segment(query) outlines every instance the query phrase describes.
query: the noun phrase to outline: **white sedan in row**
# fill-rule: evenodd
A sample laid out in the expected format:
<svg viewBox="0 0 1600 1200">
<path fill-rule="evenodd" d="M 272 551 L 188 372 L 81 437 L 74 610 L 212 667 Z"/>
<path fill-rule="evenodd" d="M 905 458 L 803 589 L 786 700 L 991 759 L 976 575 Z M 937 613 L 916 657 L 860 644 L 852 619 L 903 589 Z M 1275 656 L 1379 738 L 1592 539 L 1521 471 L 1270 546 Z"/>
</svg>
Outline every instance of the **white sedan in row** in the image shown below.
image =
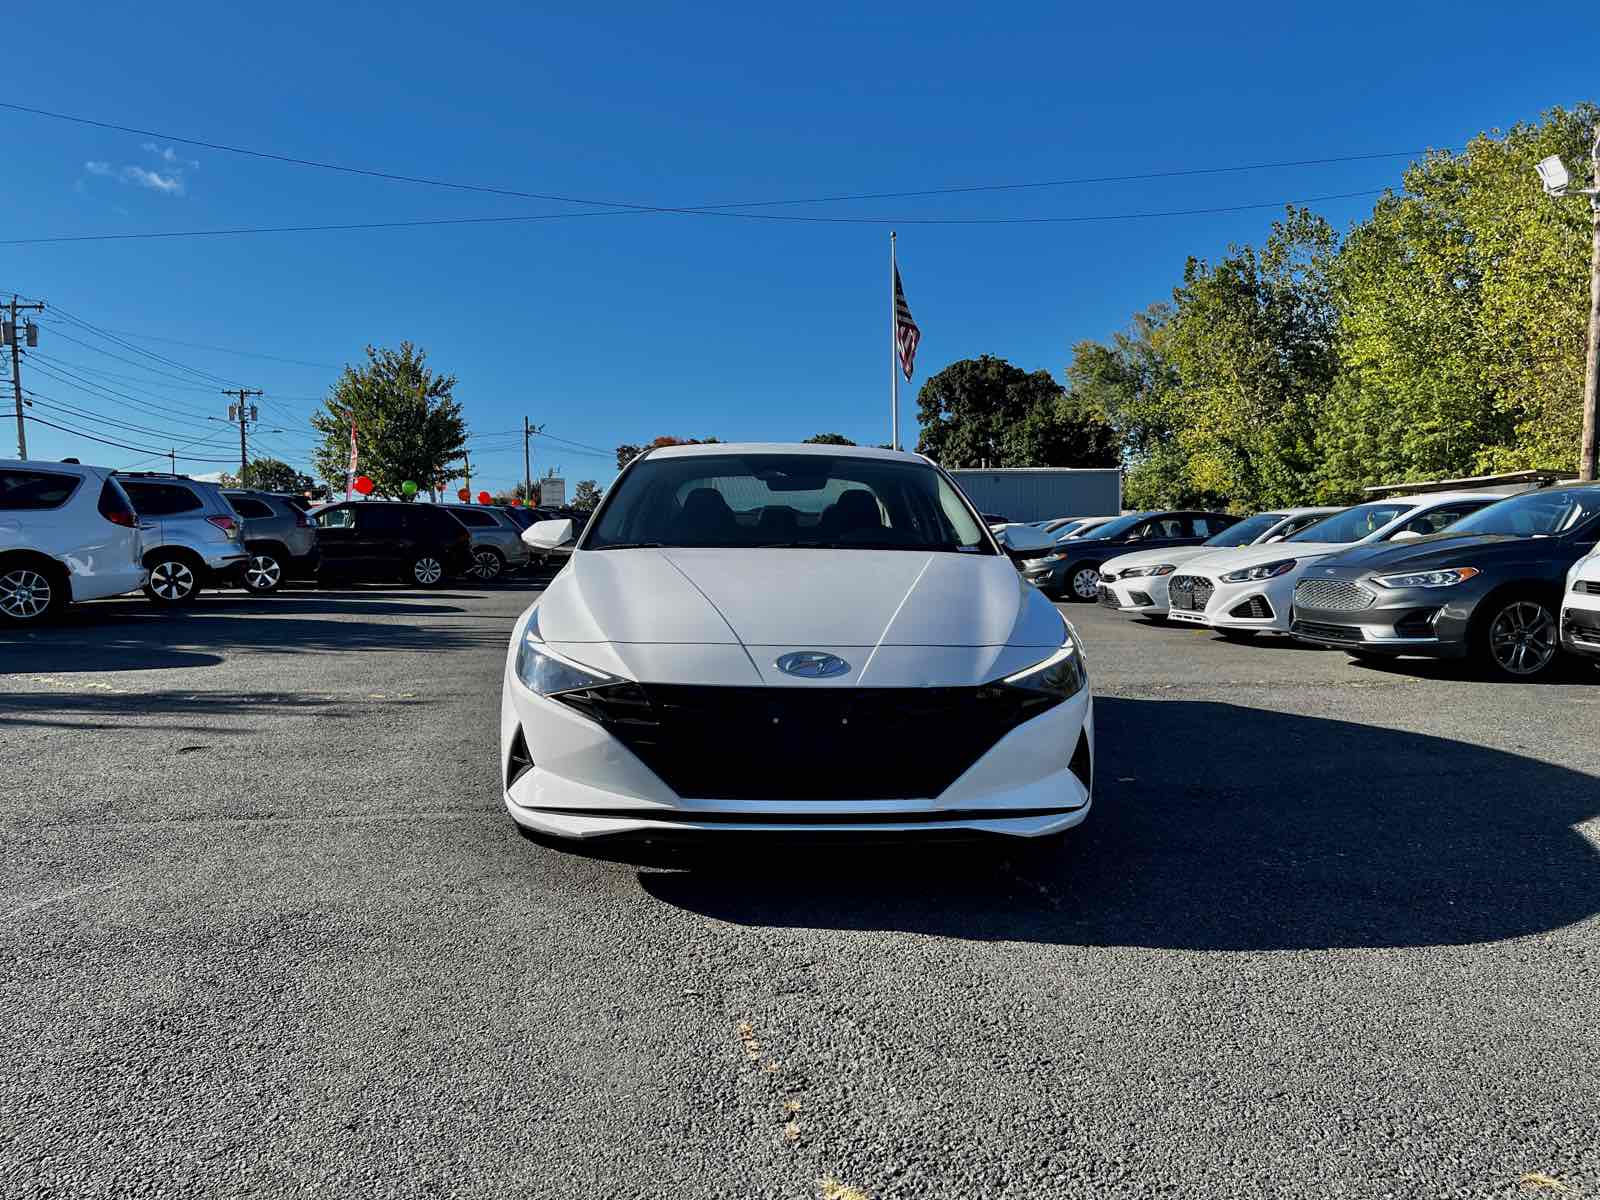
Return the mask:
<svg viewBox="0 0 1600 1200">
<path fill-rule="evenodd" d="M 1565 593 L 1563 597 L 1560 630 L 1561 646 L 1572 653 L 1600 660 L 1600 549 L 1573 564 L 1567 576 Z"/>
<path fill-rule="evenodd" d="M 1467 515 L 1507 497 L 1501 493 L 1441 492 L 1372 502 L 1348 508 L 1307 527 L 1282 542 L 1205 554 L 1186 563 L 1168 579 L 1169 620 L 1208 626 L 1230 636 L 1247 636 L 1262 632 L 1288 634 L 1295 587 L 1310 565 L 1353 545 L 1424 536 L 1439 532 Z"/>
<path fill-rule="evenodd" d="M 1099 604 L 1134 617 L 1159 618 L 1168 615 L 1168 581 L 1179 566 L 1222 549 L 1244 547 L 1278 542 L 1340 510 L 1336 508 L 1290 508 L 1256 514 L 1217 533 L 1200 545 L 1140 551 L 1122 555 L 1106 562 L 1100 572 Z"/>
</svg>

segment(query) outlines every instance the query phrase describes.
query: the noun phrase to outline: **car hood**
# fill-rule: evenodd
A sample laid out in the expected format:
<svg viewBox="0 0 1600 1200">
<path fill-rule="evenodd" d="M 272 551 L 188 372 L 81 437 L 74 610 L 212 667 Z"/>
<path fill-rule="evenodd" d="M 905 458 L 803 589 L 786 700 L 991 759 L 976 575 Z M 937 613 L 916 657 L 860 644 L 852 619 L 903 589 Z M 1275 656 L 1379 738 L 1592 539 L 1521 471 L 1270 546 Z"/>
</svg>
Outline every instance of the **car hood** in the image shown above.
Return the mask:
<svg viewBox="0 0 1600 1200">
<path fill-rule="evenodd" d="M 1414 539 L 1363 544 L 1350 547 L 1326 562 L 1324 566 L 1369 570 L 1384 570 L 1466 565 L 1473 565 L 1459 560 L 1464 553 L 1497 558 L 1508 555 L 1519 556 L 1536 545 L 1550 553 L 1557 553 L 1562 543 L 1555 539 L 1528 539 L 1499 535 L 1464 535 L 1445 532 Z"/>
<path fill-rule="evenodd" d="M 1185 565 L 1192 569 L 1219 572 L 1226 572 L 1289 559 L 1304 561 L 1317 559 L 1350 548 L 1349 543 L 1301 543 L 1280 542 L 1268 544 L 1208 552 Z"/>
<path fill-rule="evenodd" d="M 793 650 L 814 650 L 835 654 L 850 668 L 832 679 L 804 681 L 809 685 L 948 686 L 980 682 L 1040 660 L 1062 644 L 1063 621 L 1053 604 L 1019 577 L 1008 557 L 906 551 L 672 548 L 576 552 L 536 605 L 541 637 L 588 664 L 641 680 L 734 684 L 754 681 L 794 685 L 801 681 L 777 671 L 775 659 Z"/>
<path fill-rule="evenodd" d="M 1168 564 L 1179 565 L 1210 553 L 1220 553 L 1216 549 L 1199 546 L 1188 546 L 1138 551 L 1121 555 L 1106 561 L 1101 568 L 1102 573 L 1118 573 L 1129 568 Z"/>
</svg>

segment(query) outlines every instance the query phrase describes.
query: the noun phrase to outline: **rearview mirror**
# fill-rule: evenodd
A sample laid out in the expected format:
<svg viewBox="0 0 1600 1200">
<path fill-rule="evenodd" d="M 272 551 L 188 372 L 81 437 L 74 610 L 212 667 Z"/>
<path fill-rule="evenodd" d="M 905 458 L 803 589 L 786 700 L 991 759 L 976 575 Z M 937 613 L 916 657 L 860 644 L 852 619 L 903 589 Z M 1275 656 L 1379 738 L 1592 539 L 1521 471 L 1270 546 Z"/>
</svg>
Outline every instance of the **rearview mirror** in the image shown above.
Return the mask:
<svg viewBox="0 0 1600 1200">
<path fill-rule="evenodd" d="M 574 540 L 574 522 L 569 519 L 559 519 L 536 522 L 521 533 L 521 540 L 527 545 L 538 550 L 553 550 Z"/>
</svg>

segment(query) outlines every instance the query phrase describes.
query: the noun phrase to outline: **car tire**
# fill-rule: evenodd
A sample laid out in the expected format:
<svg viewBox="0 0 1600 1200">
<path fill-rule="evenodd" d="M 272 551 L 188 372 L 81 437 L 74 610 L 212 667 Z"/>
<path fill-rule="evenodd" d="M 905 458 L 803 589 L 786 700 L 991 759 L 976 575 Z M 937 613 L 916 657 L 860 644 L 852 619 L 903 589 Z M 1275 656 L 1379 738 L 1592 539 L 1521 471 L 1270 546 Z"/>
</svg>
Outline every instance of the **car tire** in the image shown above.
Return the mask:
<svg viewBox="0 0 1600 1200">
<path fill-rule="evenodd" d="M 255 595 L 269 595 L 278 590 L 284 579 L 284 556 L 273 546 L 259 546 L 250 548 L 250 557 L 245 566 L 242 577 L 245 589 Z"/>
<path fill-rule="evenodd" d="M 65 574 L 55 565 L 26 557 L 0 562 L 0 622 L 9 625 L 37 625 L 58 617 L 65 609 L 68 599 L 68 586 Z"/>
<path fill-rule="evenodd" d="M 493 582 L 506 572 L 505 560 L 499 552 L 491 547 L 483 547 L 473 551 L 473 565 L 467 573 L 482 582 Z"/>
<path fill-rule="evenodd" d="M 1471 651 L 1474 661 L 1494 678 L 1503 681 L 1529 682 L 1549 677 L 1560 660 L 1559 629 L 1551 604 L 1536 594 L 1515 593 L 1491 599 L 1472 629 Z"/>
<path fill-rule="evenodd" d="M 420 587 L 436 587 L 441 585 L 445 578 L 444 560 L 441 556 L 426 551 L 414 556 L 410 564 L 407 577 L 408 581 Z"/>
<path fill-rule="evenodd" d="M 149 578 L 144 587 L 147 598 L 158 606 L 171 608 L 188 606 L 197 599 L 201 591 L 201 579 L 203 568 L 196 557 L 180 552 L 159 552 L 146 558 L 146 565 L 149 569 Z"/>
<path fill-rule="evenodd" d="M 1071 566 L 1064 575 L 1065 585 L 1063 595 L 1065 599 L 1081 603 L 1094 602 L 1098 596 L 1100 563 L 1079 563 Z"/>
</svg>

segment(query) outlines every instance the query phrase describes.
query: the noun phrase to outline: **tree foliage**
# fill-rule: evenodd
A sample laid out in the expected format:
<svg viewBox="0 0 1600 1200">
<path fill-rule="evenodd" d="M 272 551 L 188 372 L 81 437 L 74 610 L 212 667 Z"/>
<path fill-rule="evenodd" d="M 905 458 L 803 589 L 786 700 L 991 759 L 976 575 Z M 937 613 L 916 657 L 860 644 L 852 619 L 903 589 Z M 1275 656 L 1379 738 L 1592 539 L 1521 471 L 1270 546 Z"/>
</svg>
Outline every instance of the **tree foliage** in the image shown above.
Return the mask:
<svg viewBox="0 0 1600 1200">
<path fill-rule="evenodd" d="M 854 446 L 858 444 L 839 433 L 820 433 L 804 439 L 803 444 L 817 444 L 847 446 Z"/>
<path fill-rule="evenodd" d="M 599 501 L 601 493 L 596 480 L 590 479 L 578 482 L 571 502 L 572 507 L 585 511 L 591 511 L 595 508 Z"/>
<path fill-rule="evenodd" d="M 426 354 L 407 340 L 397 349 L 366 347 L 367 362 L 358 367 L 347 365 L 323 407 L 310 421 L 323 440 L 314 454 L 315 470 L 337 490 L 343 490 L 348 461 L 352 421 L 358 429 L 359 472 L 373 478 L 378 495 L 402 498 L 401 484 L 410 479 L 426 490 L 435 491 L 459 472 L 454 469 L 466 449 L 466 429 L 460 404 L 452 397 L 456 377 L 437 374 L 426 366 Z"/>
<path fill-rule="evenodd" d="M 921 432 L 917 449 L 949 468 L 984 466 L 997 467 L 1043 466 L 1094 467 L 1117 465 L 1118 453 L 1116 434 L 1100 412 L 1080 403 L 1046 371 L 1026 372 L 1001 358 L 987 355 L 951 364 L 927 380 L 917 395 Z"/>
<path fill-rule="evenodd" d="M 663 435 L 644 445 L 624 443 L 619 445 L 616 450 L 616 463 L 619 471 L 645 450 L 677 445 L 719 443 L 722 439 L 712 436 L 700 439 L 690 438 L 680 438 L 668 435 Z"/>
<path fill-rule="evenodd" d="M 241 487 L 258 490 L 291 493 L 302 493 L 314 487 L 314 481 L 288 464 L 274 458 L 259 458 L 248 462 L 238 478 Z"/>
</svg>

